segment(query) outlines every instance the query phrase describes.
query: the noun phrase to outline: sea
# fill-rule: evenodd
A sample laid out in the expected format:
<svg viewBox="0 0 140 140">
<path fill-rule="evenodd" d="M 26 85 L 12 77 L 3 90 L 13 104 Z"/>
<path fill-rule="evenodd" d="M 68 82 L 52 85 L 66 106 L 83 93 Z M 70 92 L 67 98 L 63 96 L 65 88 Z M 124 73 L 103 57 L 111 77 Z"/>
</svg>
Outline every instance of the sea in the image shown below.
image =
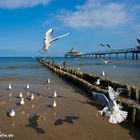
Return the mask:
<svg viewBox="0 0 140 140">
<path fill-rule="evenodd" d="M 108 63 L 109 64 L 104 64 L 104 62 L 98 59 L 92 58 L 75 58 L 55 57 L 50 57 L 45 59 L 50 60 L 54 60 L 56 64 L 63 65 L 63 62 L 66 62 L 66 65 L 74 69 L 80 69 L 80 71 L 90 73 L 99 76 L 101 75 L 102 71 L 104 71 L 106 75 L 106 78 L 112 80 L 117 81 L 121 83 L 126 83 L 140 88 L 140 60 L 122 59 L 112 59 L 112 62 Z M 55 82 L 57 83 L 61 82 L 59 76 L 52 72 L 42 65 L 37 61 L 36 57 L 0 57 L 0 85 L 11 83 L 18 84 L 23 84 L 27 83 L 36 84 L 42 84 L 46 83 L 47 79 L 50 78 L 55 78 Z"/>
</svg>

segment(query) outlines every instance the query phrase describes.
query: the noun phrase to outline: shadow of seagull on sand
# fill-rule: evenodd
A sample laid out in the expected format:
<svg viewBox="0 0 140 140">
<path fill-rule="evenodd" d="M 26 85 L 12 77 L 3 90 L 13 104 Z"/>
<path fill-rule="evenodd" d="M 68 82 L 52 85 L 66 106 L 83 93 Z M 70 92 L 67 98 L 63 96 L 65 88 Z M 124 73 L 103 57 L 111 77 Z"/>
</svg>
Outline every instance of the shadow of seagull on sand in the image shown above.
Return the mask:
<svg viewBox="0 0 140 140">
<path fill-rule="evenodd" d="M 76 116 L 65 116 L 65 118 L 63 119 L 58 119 L 54 122 L 54 126 L 55 124 L 56 126 L 61 125 L 66 122 L 67 123 L 74 124 L 73 120 L 76 120 L 80 118 Z"/>
<path fill-rule="evenodd" d="M 28 120 L 29 124 L 26 125 L 26 127 L 30 127 L 34 129 L 38 134 L 42 134 L 46 132 L 41 128 L 38 127 L 38 122 L 37 121 L 39 117 L 39 115 L 35 114 L 33 115 L 35 116 L 30 116 Z"/>
</svg>

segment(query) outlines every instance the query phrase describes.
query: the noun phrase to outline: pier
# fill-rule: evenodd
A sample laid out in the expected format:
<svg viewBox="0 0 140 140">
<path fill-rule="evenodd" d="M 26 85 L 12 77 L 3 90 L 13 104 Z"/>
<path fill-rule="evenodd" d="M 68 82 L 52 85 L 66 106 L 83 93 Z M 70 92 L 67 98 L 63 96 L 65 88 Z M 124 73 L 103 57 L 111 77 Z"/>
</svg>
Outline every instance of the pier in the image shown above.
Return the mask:
<svg viewBox="0 0 140 140">
<path fill-rule="evenodd" d="M 95 52 L 91 52 L 78 55 L 76 56 L 79 57 L 89 57 L 100 58 L 104 58 L 109 57 L 107 58 L 112 58 L 112 55 L 115 55 L 115 58 L 118 59 L 120 54 L 123 54 L 124 55 L 124 59 L 127 59 L 127 55 L 130 54 L 132 59 L 135 60 L 139 59 L 140 50 L 140 46 L 139 46 L 135 48 L 122 49 L 114 50 L 101 51 Z"/>
<path fill-rule="evenodd" d="M 57 74 L 61 77 L 84 89 L 86 92 L 86 94 L 85 95 L 93 99 L 92 95 L 92 91 L 105 94 L 107 97 L 108 95 L 108 86 L 110 86 L 114 88 L 115 90 L 118 88 L 122 88 L 127 89 L 128 92 L 125 92 L 121 94 L 118 98 L 118 102 L 124 107 L 125 108 L 123 109 L 128 111 L 128 115 L 127 119 L 132 121 L 136 126 L 140 128 L 140 89 L 126 84 L 120 84 L 119 82 L 107 79 L 105 77 L 101 76 L 100 77 L 93 74 L 85 73 L 78 70 L 73 69 L 69 68 L 65 65 L 63 67 L 59 65 L 54 63 L 54 61 L 46 61 L 45 59 L 41 58 L 37 60 L 39 61 L 39 62 L 50 70 Z M 100 85 L 96 86 L 95 81 L 99 78 L 100 80 Z"/>
</svg>

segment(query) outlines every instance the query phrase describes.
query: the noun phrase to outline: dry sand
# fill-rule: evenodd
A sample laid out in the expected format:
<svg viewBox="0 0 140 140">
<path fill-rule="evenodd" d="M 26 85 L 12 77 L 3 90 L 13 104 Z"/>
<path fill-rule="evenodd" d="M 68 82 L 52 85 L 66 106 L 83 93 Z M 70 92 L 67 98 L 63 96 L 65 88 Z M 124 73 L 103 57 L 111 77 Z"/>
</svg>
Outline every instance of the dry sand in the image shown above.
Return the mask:
<svg viewBox="0 0 140 140">
<path fill-rule="evenodd" d="M 10 139 L 21 140 L 72 140 L 127 140 L 140 139 L 139 130 L 130 122 L 126 121 L 120 124 L 112 124 L 108 123 L 108 119 L 99 115 L 98 111 L 100 107 L 93 103 L 93 101 L 83 95 L 86 92 L 74 86 L 66 83 L 63 87 L 59 82 L 56 86 L 53 82 L 51 84 L 35 85 L 30 85 L 30 93 L 35 93 L 35 100 L 31 101 L 27 100 L 27 92 L 25 88 L 26 86 L 22 84 L 18 84 L 13 87 L 12 92 L 12 97 L 9 97 L 10 90 L 5 89 L 8 87 L 5 85 L 1 86 L 0 91 L 0 132 L 6 134 L 10 134 L 8 133 L 14 134 L 14 137 Z M 11 108 L 14 108 L 16 112 L 16 117 L 11 118 L 6 115 L 6 111 Z M 25 105 L 18 105 L 19 100 L 18 95 L 21 90 L 25 99 Z M 54 100 L 58 103 L 56 108 L 51 108 Z M 59 97 L 55 98 L 52 97 L 55 89 Z"/>
</svg>

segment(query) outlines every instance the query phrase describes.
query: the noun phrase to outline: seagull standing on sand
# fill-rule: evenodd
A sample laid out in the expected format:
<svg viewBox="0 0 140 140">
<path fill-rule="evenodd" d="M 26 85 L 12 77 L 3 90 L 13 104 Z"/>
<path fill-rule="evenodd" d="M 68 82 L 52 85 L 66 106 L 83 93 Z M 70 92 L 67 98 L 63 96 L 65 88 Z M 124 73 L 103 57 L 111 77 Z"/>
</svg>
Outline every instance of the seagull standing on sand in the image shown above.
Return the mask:
<svg viewBox="0 0 140 140">
<path fill-rule="evenodd" d="M 15 117 L 16 113 L 15 113 L 14 109 L 12 109 L 8 111 L 7 114 L 9 117 Z"/>
<path fill-rule="evenodd" d="M 63 35 L 59 36 L 55 38 L 52 37 L 53 33 L 53 29 L 51 27 L 46 33 L 44 39 L 44 46 L 40 51 L 40 52 L 44 51 L 48 51 L 49 47 L 50 45 L 51 47 L 51 44 L 55 41 L 60 39 L 68 35 L 70 33 L 67 33 Z"/>
<path fill-rule="evenodd" d="M 50 78 L 48 78 L 47 82 L 49 85 L 51 81 Z"/>
<path fill-rule="evenodd" d="M 25 103 L 24 98 L 21 98 L 20 102 L 19 103 L 20 105 L 24 105 Z"/>
<path fill-rule="evenodd" d="M 30 100 L 34 100 L 34 97 L 35 99 L 33 92 L 30 97 Z"/>
<path fill-rule="evenodd" d="M 101 75 L 104 76 L 105 76 L 105 72 L 103 70 Z"/>
<path fill-rule="evenodd" d="M 22 92 L 19 93 L 19 98 L 22 98 L 23 96 Z"/>
<path fill-rule="evenodd" d="M 57 94 L 55 90 L 53 97 L 57 97 Z"/>
<path fill-rule="evenodd" d="M 8 89 L 11 90 L 12 88 L 11 84 L 9 84 Z"/>
<path fill-rule="evenodd" d="M 95 100 L 102 105 L 106 107 L 102 108 L 104 109 L 98 112 L 102 115 L 106 114 L 104 115 L 107 115 L 109 118 L 108 122 L 109 120 L 109 122 L 114 124 L 119 123 L 120 123 L 126 119 L 128 112 L 122 110 L 121 111 L 119 107 L 121 106 L 118 104 L 117 105 L 116 99 L 117 93 L 115 96 L 114 92 L 115 93 L 114 89 L 113 91 L 112 88 L 109 87 L 108 92 L 109 96 L 109 100 L 104 94 L 100 93 L 96 93 L 92 92 L 92 94 Z"/>
<path fill-rule="evenodd" d="M 56 102 L 56 100 L 54 100 L 53 105 L 54 109 L 57 105 Z"/>
<path fill-rule="evenodd" d="M 27 96 L 30 96 L 30 92 L 27 91 Z"/>
<path fill-rule="evenodd" d="M 12 92 L 10 92 L 9 95 L 10 98 L 12 96 Z"/>
<path fill-rule="evenodd" d="M 98 59 L 102 61 L 106 64 L 110 63 L 111 62 L 113 61 L 111 60 L 106 60 L 99 58 Z"/>
<path fill-rule="evenodd" d="M 103 47 L 107 47 L 110 48 L 110 45 L 109 44 L 105 44 L 101 43 L 102 44 L 98 44 Z"/>
</svg>

